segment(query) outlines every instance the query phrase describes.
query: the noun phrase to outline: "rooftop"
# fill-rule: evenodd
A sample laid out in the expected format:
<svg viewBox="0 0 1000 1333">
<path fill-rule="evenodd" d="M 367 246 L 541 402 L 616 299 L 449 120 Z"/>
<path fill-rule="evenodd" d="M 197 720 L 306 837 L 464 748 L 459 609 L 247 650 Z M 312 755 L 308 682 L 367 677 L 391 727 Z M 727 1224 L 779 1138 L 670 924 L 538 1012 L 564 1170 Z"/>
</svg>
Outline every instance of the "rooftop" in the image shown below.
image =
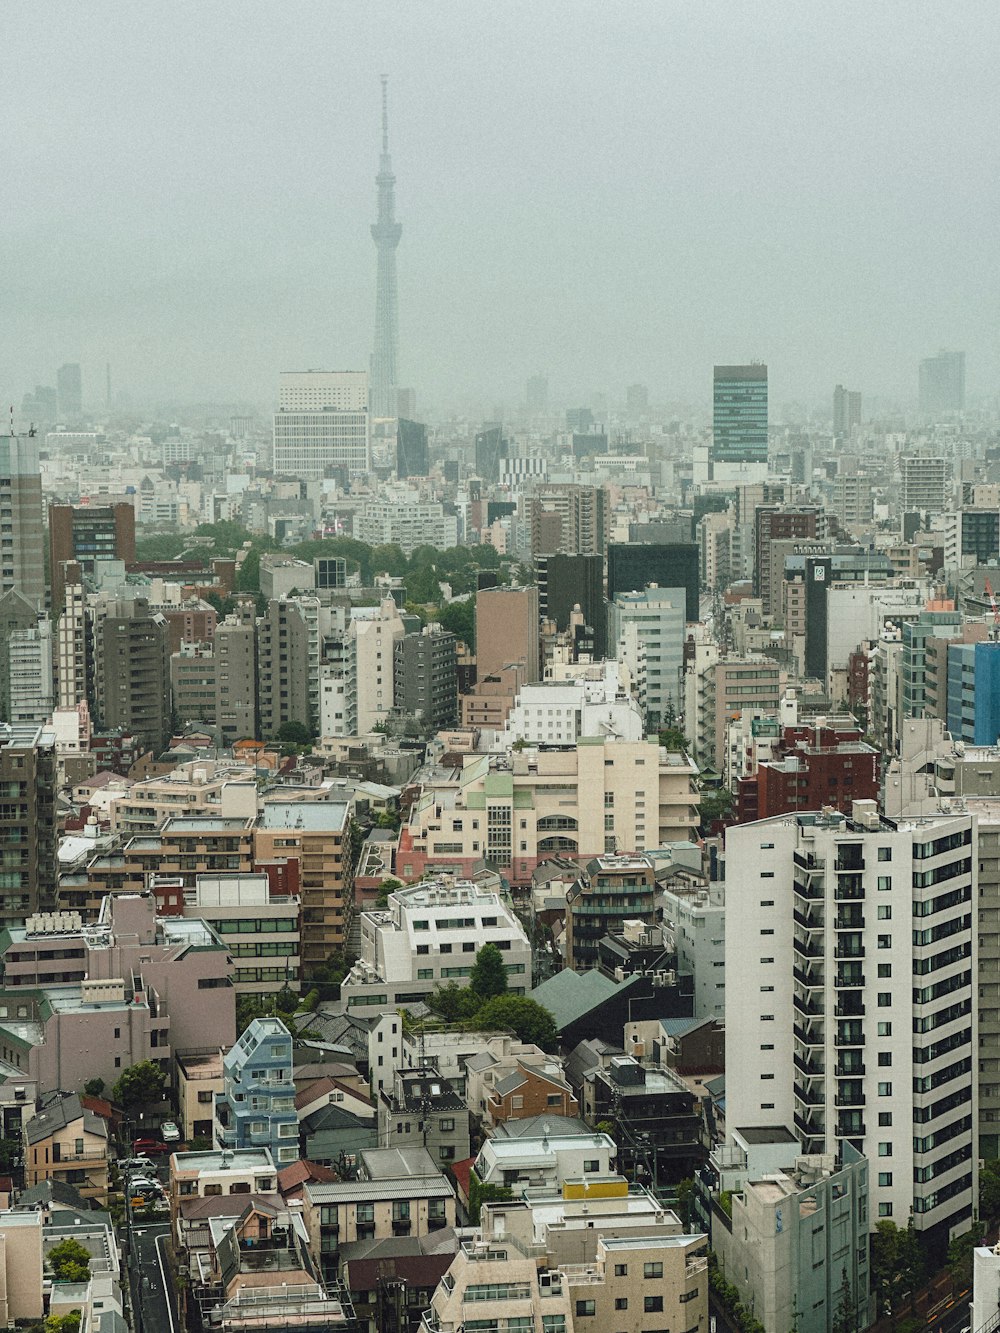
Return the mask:
<svg viewBox="0 0 1000 1333">
<path fill-rule="evenodd" d="M 311 831 L 340 831 L 345 827 L 349 807 L 347 802 L 322 800 L 318 801 L 265 801 L 259 817 L 259 827 L 263 829 L 283 829 Z"/>
</svg>

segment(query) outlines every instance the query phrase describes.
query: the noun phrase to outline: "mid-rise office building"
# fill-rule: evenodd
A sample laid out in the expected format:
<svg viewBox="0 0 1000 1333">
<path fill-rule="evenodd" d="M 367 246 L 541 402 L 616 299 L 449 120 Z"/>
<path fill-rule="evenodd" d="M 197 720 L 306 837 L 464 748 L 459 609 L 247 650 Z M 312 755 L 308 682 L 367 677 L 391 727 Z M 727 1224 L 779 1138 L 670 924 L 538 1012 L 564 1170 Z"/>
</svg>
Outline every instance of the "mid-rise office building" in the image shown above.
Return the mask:
<svg viewBox="0 0 1000 1333">
<path fill-rule="evenodd" d="M 598 944 L 605 935 L 621 932 L 626 921 L 653 922 L 656 886 L 652 862 L 646 856 L 614 854 L 600 856 L 589 861 L 567 894 L 566 925 L 566 956 L 569 966 L 578 972 L 598 967 Z"/>
<path fill-rule="evenodd" d="M 564 632 L 570 628 L 572 615 L 578 606 L 583 619 L 583 625 L 592 632 L 586 636 L 593 660 L 603 660 L 607 651 L 607 618 L 604 595 L 603 556 L 599 554 L 570 554 L 554 553 L 535 557 L 540 619 L 554 624 L 557 631 Z"/>
<path fill-rule="evenodd" d="M 458 545 L 458 521 L 456 515 L 446 513 L 442 504 L 435 501 L 421 501 L 415 491 L 402 487 L 397 494 L 390 493 L 379 499 L 368 500 L 355 518 L 354 533 L 356 539 L 371 545 L 398 545 L 407 557 L 420 546 L 431 546 L 439 550 L 445 550 Z"/>
<path fill-rule="evenodd" d="M 869 1161 L 872 1222 L 889 1217 L 904 1225 L 912 1210 L 915 1227 L 946 1240 L 951 1226 L 963 1226 L 976 1207 L 978 1136 L 975 1108 L 978 1079 L 973 920 L 977 866 L 977 821 L 968 815 L 894 822 L 880 817 L 875 801 L 856 802 L 852 815 L 806 814 L 732 827 L 726 833 L 727 864 L 739 867 L 739 891 L 727 897 L 726 979 L 729 993 L 742 997 L 726 1014 L 727 1122 L 732 1125 L 793 1126 L 806 1154 L 836 1154 L 846 1142 Z"/>
<path fill-rule="evenodd" d="M 395 644 L 405 636 L 405 627 L 396 602 L 387 596 L 377 608 L 354 608 L 349 629 L 353 650 L 353 663 L 347 663 L 352 670 L 353 692 L 348 701 L 353 713 L 353 723 L 359 735 L 365 735 L 387 720 L 395 702 Z"/>
<path fill-rule="evenodd" d="M 121 561 L 128 565 L 135 562 L 135 510 L 132 504 L 123 502 L 106 505 L 49 505 L 49 543 L 53 615 L 62 611 L 64 603 L 66 580 L 65 562 L 75 562 L 78 581 L 96 579 L 100 563 L 107 561 Z"/>
<path fill-rule="evenodd" d="M 713 390 L 713 422 L 712 463 L 714 479 L 718 481 L 756 481 L 766 476 L 768 455 L 768 374 L 766 364 L 755 363 L 747 365 L 718 365 L 714 367 Z"/>
<path fill-rule="evenodd" d="M 59 414 L 65 421 L 80 417 L 82 410 L 82 381 L 81 368 L 78 363 L 68 363 L 61 366 L 57 372 L 57 386 Z"/>
<path fill-rule="evenodd" d="M 901 504 L 904 513 L 923 513 L 938 514 L 947 507 L 949 470 L 948 460 L 940 456 L 913 455 L 900 459 L 902 486 Z"/>
<path fill-rule="evenodd" d="M 836 440 L 849 439 L 861 425 L 862 407 L 862 396 L 860 392 L 847 390 L 839 383 L 835 388 L 833 398 L 833 433 Z"/>
<path fill-rule="evenodd" d="M 57 875 L 55 798 L 56 790 L 55 733 L 35 726 L 0 724 L 0 781 L 4 794 L 0 810 L 0 845 L 3 849 L 3 864 L 0 870 L 0 921 L 6 927 L 23 922 L 30 914 L 52 910 L 55 904 Z"/>
<path fill-rule="evenodd" d="M 474 463 L 476 476 L 487 482 L 498 482 L 502 461 L 508 457 L 509 451 L 508 441 L 504 439 L 502 425 L 490 425 L 485 427 L 475 436 L 474 451 Z"/>
<path fill-rule="evenodd" d="M 234 611 L 217 624 L 214 637 L 215 675 L 215 724 L 220 729 L 224 744 L 259 737 L 257 677 L 257 629 L 254 603 L 252 599 L 239 599 Z"/>
<path fill-rule="evenodd" d="M 275 739 L 284 722 L 300 722 L 312 730 L 316 722 L 310 707 L 309 653 L 309 630 L 301 609 L 294 601 L 273 600 L 268 603 L 266 614 L 256 622 L 258 712 L 260 735 L 265 740 Z"/>
<path fill-rule="evenodd" d="M 604 487 L 569 484 L 547 485 L 533 496 L 530 503 L 531 549 L 534 557 L 555 552 L 566 554 L 604 554 L 607 544 L 606 493 Z"/>
<path fill-rule="evenodd" d="M 995 746 L 1000 740 L 1000 642 L 988 641 L 976 643 L 950 643 L 947 652 L 947 726 L 952 738 L 980 746 Z"/>
<path fill-rule="evenodd" d="M 280 380 L 279 411 L 275 414 L 273 432 L 273 471 L 279 475 L 306 478 L 322 478 L 340 469 L 347 473 L 365 473 L 371 468 L 368 373 L 363 371 L 315 371 L 283 372 Z"/>
<path fill-rule="evenodd" d="M 666 725 L 681 712 L 683 701 L 683 666 L 686 594 L 683 588 L 648 587 L 640 592 L 618 594 L 609 606 L 610 639 L 619 660 L 627 663 L 634 679 L 643 677 L 647 729 L 653 731 Z"/>
</svg>

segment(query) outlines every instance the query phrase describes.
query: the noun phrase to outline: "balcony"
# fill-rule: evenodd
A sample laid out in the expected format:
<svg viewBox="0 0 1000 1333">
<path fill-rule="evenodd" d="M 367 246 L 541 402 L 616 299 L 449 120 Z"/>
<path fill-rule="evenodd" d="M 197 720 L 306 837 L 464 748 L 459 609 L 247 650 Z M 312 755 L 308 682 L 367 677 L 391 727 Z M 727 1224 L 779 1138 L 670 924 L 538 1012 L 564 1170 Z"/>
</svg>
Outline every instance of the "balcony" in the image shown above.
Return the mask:
<svg viewBox="0 0 1000 1333">
<path fill-rule="evenodd" d="M 825 952 L 821 946 L 796 936 L 793 939 L 793 946 L 796 953 L 807 958 L 817 958 L 822 959 Z"/>
<path fill-rule="evenodd" d="M 863 973 L 847 973 L 837 972 L 835 980 L 835 986 L 841 989 L 855 989 L 864 988 L 866 981 Z"/>
<path fill-rule="evenodd" d="M 857 1047 L 865 1045 L 865 1036 L 859 1032 L 838 1032 L 834 1038 L 834 1043 L 836 1047 Z"/>
<path fill-rule="evenodd" d="M 825 1105 L 825 1099 L 821 1094 L 804 1088 L 797 1084 L 794 1089 L 794 1095 L 796 1100 L 807 1106 L 812 1106 L 821 1107 Z"/>
<path fill-rule="evenodd" d="M 805 1139 L 823 1139 L 825 1135 L 825 1129 L 821 1122 L 815 1118 L 815 1113 L 810 1112 L 808 1116 L 803 1116 L 796 1110 L 793 1114 L 794 1123 Z"/>
<path fill-rule="evenodd" d="M 793 1032 L 796 1039 L 806 1048 L 822 1048 L 825 1044 L 823 1026 L 820 1022 L 808 1030 L 798 1025 L 793 1025 Z"/>
<path fill-rule="evenodd" d="M 819 908 L 809 907 L 804 910 L 796 906 L 793 910 L 793 920 L 805 930 L 809 932 L 823 931 L 824 923 L 824 914 Z"/>
<path fill-rule="evenodd" d="M 839 1019 L 852 1019 L 865 1017 L 865 1007 L 856 997 L 850 996 L 842 1003 L 835 1005 L 834 1016 Z"/>
<path fill-rule="evenodd" d="M 854 1093 L 840 1093 L 835 1096 L 834 1101 L 836 1106 L 842 1108 L 847 1108 L 861 1107 L 865 1105 L 865 1094 L 861 1091 Z"/>
<path fill-rule="evenodd" d="M 865 897 L 865 890 L 861 875 L 845 875 L 838 880 L 834 896 L 837 902 L 850 901 L 863 901 Z"/>
<path fill-rule="evenodd" d="M 825 1012 L 823 1006 L 810 999 L 800 996 L 797 992 L 793 996 L 793 1005 L 798 1012 L 810 1017 L 823 1018 Z"/>
<path fill-rule="evenodd" d="M 840 960 L 858 960 L 865 958 L 865 949 L 863 945 L 854 943 L 848 944 L 842 943 L 834 949 L 834 958 Z"/>
<path fill-rule="evenodd" d="M 851 846 L 841 845 L 836 861 L 835 868 L 838 874 L 862 871 L 866 868 L 861 845 Z"/>
<path fill-rule="evenodd" d="M 807 971 L 793 965 L 793 977 L 806 989 L 822 989 L 824 985 L 824 980 L 822 968 L 812 968 Z"/>
<path fill-rule="evenodd" d="M 816 901 L 821 900 L 826 896 L 821 878 L 816 881 L 804 882 L 797 875 L 793 882 L 793 890 L 795 895 L 808 901 Z"/>
<path fill-rule="evenodd" d="M 836 1066 L 834 1072 L 836 1077 L 841 1078 L 863 1077 L 866 1071 L 866 1065 L 862 1062 L 853 1062 L 849 1064 L 840 1063 Z"/>
<path fill-rule="evenodd" d="M 796 1051 L 793 1055 L 793 1062 L 800 1072 L 808 1078 L 818 1078 L 825 1077 L 825 1066 L 823 1061 L 811 1056 L 804 1056 Z"/>
<path fill-rule="evenodd" d="M 840 913 L 835 918 L 833 927 L 837 930 L 862 930 L 865 926 L 865 919 L 862 913 Z"/>
<path fill-rule="evenodd" d="M 837 1122 L 835 1129 L 835 1134 L 837 1138 L 860 1139 L 864 1137 L 866 1133 L 865 1123 L 859 1120 L 858 1121 L 842 1122 Z"/>
</svg>

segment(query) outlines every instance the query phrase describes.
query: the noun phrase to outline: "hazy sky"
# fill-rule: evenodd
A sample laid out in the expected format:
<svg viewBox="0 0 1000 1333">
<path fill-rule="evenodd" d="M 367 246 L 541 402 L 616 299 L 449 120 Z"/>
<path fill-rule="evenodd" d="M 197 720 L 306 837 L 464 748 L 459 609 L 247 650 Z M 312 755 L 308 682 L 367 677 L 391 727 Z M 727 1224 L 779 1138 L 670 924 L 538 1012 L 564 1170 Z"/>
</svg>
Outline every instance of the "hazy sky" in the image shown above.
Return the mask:
<svg viewBox="0 0 1000 1333">
<path fill-rule="evenodd" d="M 138 396 L 273 398 L 280 368 L 367 366 L 372 337 L 375 255 L 368 229 L 375 216 L 380 71 L 388 72 L 400 242 L 401 381 L 417 388 L 419 405 L 443 408 L 472 396 L 517 403 L 527 374 L 543 370 L 557 399 L 579 400 L 644 379 L 656 400 L 709 398 L 712 362 L 763 359 L 771 365 L 772 401 L 825 399 L 838 379 L 869 394 L 913 397 L 918 359 L 946 345 L 967 350 L 970 394 L 996 394 L 1000 359 L 1000 171 L 998 167 L 1000 8 L 996 0 L 835 0 L 648 0 L 497 0 L 489 5 L 468 0 L 169 0 L 162 4 L 99 0 L 6 0 L 0 9 L 0 393 L 15 398 L 66 360 L 83 362 L 85 396 L 101 400 L 105 357 L 119 386 Z"/>
</svg>

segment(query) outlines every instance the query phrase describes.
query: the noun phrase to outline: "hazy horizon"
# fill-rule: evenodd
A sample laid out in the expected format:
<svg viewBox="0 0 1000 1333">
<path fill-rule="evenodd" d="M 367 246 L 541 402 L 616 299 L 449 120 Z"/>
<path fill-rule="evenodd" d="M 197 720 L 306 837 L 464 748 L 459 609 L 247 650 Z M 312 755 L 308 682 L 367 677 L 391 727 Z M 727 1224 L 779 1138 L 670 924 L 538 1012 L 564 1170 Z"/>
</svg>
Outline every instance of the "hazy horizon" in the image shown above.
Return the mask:
<svg viewBox="0 0 1000 1333">
<path fill-rule="evenodd" d="M 401 384 L 416 387 L 420 412 L 476 401 L 519 403 L 527 376 L 545 373 L 553 400 L 586 402 L 598 390 L 618 399 L 632 380 L 648 383 L 653 401 L 708 403 L 714 362 L 767 361 L 772 403 L 824 401 L 837 381 L 886 400 L 914 400 L 918 360 L 945 346 L 966 351 L 970 400 L 995 396 L 1000 362 L 995 51 L 1000 47 L 1000 7 L 973 0 L 951 10 L 912 0 L 811 7 L 785 0 L 567 4 L 339 4 L 308 0 L 266 7 L 178 0 L 163 9 L 56 0 L 42 7 L 8 7 L 3 16 L 5 145 L 0 395 L 17 405 L 34 383 L 52 384 L 63 361 L 83 364 L 85 402 L 103 402 L 105 364 L 136 399 L 271 401 L 279 370 L 311 366 L 367 368 L 373 337 L 375 254 L 371 237 L 379 146 L 379 73 L 389 74 L 392 155 L 402 239 L 398 250 Z"/>
</svg>

